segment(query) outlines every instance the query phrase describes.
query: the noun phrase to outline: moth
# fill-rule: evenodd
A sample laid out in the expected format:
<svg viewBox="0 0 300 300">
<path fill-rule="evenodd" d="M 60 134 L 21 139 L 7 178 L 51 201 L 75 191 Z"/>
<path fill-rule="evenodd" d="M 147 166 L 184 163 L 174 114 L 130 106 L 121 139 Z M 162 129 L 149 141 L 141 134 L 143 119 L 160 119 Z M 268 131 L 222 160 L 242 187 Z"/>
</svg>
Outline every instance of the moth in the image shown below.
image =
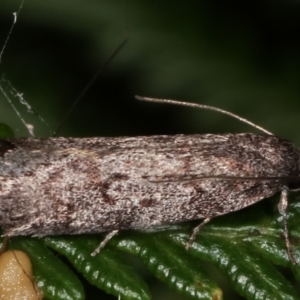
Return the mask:
<svg viewBox="0 0 300 300">
<path fill-rule="evenodd" d="M 243 133 L 237 134 L 207 134 L 163 136 L 68 138 L 18 138 L 0 139 L 0 223 L 4 230 L 4 236 L 30 235 L 39 237 L 50 235 L 110 232 L 93 254 L 97 253 L 113 235 L 120 230 L 133 229 L 144 229 L 157 226 L 199 219 L 205 219 L 195 229 L 186 248 L 190 247 L 197 233 L 201 227 L 215 217 L 239 210 L 281 191 L 278 208 L 284 219 L 284 233 L 289 257 L 295 264 L 288 236 L 286 215 L 288 191 L 294 191 L 300 189 L 300 151 L 290 142 L 275 136 L 264 130 L 264 134 Z M 167 100 L 157 100 L 161 102 L 173 103 L 177 101 Z M 157 99 L 142 99 L 156 101 Z"/>
</svg>

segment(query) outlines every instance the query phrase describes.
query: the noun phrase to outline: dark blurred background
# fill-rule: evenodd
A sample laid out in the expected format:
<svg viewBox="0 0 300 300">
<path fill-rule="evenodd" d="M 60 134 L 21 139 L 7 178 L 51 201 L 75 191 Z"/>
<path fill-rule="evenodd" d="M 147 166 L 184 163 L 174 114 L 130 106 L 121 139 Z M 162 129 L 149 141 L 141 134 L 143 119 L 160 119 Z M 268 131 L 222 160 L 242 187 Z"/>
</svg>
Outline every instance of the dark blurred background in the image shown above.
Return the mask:
<svg viewBox="0 0 300 300">
<path fill-rule="evenodd" d="M 65 136 L 112 136 L 153 134 L 227 132 L 254 131 L 248 126 L 217 113 L 171 106 L 138 102 L 134 98 L 135 94 L 154 97 L 169 98 L 214 105 L 243 116 L 279 135 L 293 140 L 300 145 L 298 130 L 300 106 L 299 96 L 300 92 L 300 3 L 296 1 L 170 1 L 143 1 L 127 0 L 126 7 L 130 40 L 97 81 L 89 90 L 60 133 Z M 36 112 L 47 121 L 51 130 L 55 131 L 69 107 L 97 70 L 101 67 L 123 39 L 125 28 L 123 2 L 118 0 L 46 1 L 26 0 L 6 48 L 0 66 L 0 75 L 9 80 L 16 89 L 21 92 Z M 13 21 L 13 12 L 19 8 L 20 1 L 2 0 L 0 4 L 0 39 L 2 46 Z M 0 103 L 0 121 L 8 123 L 15 131 L 16 135 L 27 135 L 26 131 L 1 94 Z M 27 116 L 26 111 L 22 113 L 26 121 L 34 125 L 37 136 L 47 136 L 50 132 L 33 116 Z"/>
<path fill-rule="evenodd" d="M 33 115 L 28 114 L 23 107 L 20 112 L 27 122 L 34 125 L 36 136 L 47 136 L 57 129 L 67 110 L 97 70 L 102 66 L 124 38 L 125 22 L 129 28 L 129 41 L 96 82 L 88 91 L 63 128 L 60 135 L 67 136 L 110 136 L 191 133 L 256 132 L 251 127 L 214 112 L 135 101 L 134 95 L 176 99 L 217 106 L 245 117 L 278 135 L 292 140 L 300 146 L 298 130 L 300 111 L 300 2 L 291 0 L 279 1 L 226 1 L 222 0 L 148 1 L 126 0 L 126 22 L 123 2 L 118 0 L 56 0 L 48 1 L 26 0 L 4 52 L 0 66 L 0 75 L 11 83 L 25 98 L 37 113 L 49 124 L 49 129 Z M 0 46 L 4 43 L 13 21 L 12 13 L 18 10 L 21 1 L 1 0 L 0 5 Z M 29 135 L 1 93 L 0 95 L 0 121 L 10 125 L 17 136 Z M 8 94 L 11 90 L 3 80 L 2 85 Z"/>
</svg>

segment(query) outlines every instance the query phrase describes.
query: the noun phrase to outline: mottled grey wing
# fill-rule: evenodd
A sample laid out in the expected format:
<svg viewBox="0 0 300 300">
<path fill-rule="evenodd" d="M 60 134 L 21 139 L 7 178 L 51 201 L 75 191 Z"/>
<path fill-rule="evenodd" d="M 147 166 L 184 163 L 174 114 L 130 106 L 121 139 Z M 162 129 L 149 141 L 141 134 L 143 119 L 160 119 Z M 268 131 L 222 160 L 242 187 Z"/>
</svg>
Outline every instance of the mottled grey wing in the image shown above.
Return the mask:
<svg viewBox="0 0 300 300">
<path fill-rule="evenodd" d="M 249 134 L 235 135 L 208 135 L 152 137 L 147 137 L 140 140 L 134 139 L 122 140 L 122 152 L 117 147 L 103 157 L 103 168 L 101 172 L 106 179 L 106 199 L 118 199 L 118 203 L 125 199 L 134 199 L 136 204 L 128 212 L 137 211 L 123 222 L 125 228 L 129 221 L 128 227 L 145 227 L 220 215 L 245 207 L 262 199 L 270 196 L 279 191 L 282 185 L 280 180 L 265 179 L 269 176 L 279 175 L 276 164 L 281 158 L 274 158 L 272 144 L 279 138 L 273 137 L 268 141 L 268 137 Z M 241 180 L 243 177 L 252 177 L 248 180 Z"/>
<path fill-rule="evenodd" d="M 287 176 L 295 164 L 292 158 L 284 159 L 283 154 L 289 151 L 290 144 L 272 136 L 263 136 L 251 134 L 225 135 L 158 136 L 126 138 L 97 138 L 75 139 L 70 138 L 2 140 L 0 147 L 0 199 L 1 203 L 0 218 L 7 235 L 36 235 L 103 232 L 115 229 L 144 228 L 219 215 L 242 208 L 273 194 L 281 188 L 281 180 L 261 180 L 259 177 L 278 176 Z M 244 176 L 258 178 L 258 180 L 240 180 Z"/>
</svg>

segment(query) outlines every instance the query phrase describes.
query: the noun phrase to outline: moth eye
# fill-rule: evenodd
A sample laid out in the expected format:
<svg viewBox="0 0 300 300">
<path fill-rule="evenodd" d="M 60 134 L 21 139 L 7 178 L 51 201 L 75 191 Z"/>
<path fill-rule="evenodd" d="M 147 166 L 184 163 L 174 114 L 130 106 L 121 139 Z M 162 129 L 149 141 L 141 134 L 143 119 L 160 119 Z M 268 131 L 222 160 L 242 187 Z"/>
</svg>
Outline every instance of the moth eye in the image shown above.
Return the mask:
<svg viewBox="0 0 300 300">
<path fill-rule="evenodd" d="M 294 178 L 290 178 L 287 184 L 287 186 L 288 186 L 290 190 L 295 190 L 293 191 L 300 190 L 300 177 L 292 177 Z"/>
</svg>

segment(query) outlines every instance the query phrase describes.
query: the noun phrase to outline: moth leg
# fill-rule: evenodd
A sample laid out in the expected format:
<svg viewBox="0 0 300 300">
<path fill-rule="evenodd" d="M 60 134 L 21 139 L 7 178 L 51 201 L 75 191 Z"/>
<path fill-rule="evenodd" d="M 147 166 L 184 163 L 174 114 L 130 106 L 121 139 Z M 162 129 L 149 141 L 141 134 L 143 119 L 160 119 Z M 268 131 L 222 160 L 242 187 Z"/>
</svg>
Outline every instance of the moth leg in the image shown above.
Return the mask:
<svg viewBox="0 0 300 300">
<path fill-rule="evenodd" d="M 114 236 L 120 231 L 118 230 L 114 230 L 110 232 L 105 236 L 104 240 L 99 244 L 99 245 L 91 254 L 91 256 L 95 256 L 99 253 L 101 249 L 105 247 L 105 246 L 113 236 Z"/>
<path fill-rule="evenodd" d="M 296 263 L 295 259 L 293 255 L 292 249 L 289 237 L 287 222 L 287 215 L 288 197 L 288 193 L 287 189 L 283 189 L 281 193 L 279 204 L 278 203 L 278 208 L 279 212 L 283 219 L 283 232 L 287 250 L 288 255 L 291 262 L 295 265 Z"/>
<path fill-rule="evenodd" d="M 190 250 L 189 249 L 193 243 L 198 233 L 203 226 L 209 222 L 212 218 L 210 217 L 211 218 L 206 218 L 206 219 L 193 229 L 193 232 L 189 239 L 189 240 L 186 245 L 185 248 L 186 250 Z"/>
</svg>

